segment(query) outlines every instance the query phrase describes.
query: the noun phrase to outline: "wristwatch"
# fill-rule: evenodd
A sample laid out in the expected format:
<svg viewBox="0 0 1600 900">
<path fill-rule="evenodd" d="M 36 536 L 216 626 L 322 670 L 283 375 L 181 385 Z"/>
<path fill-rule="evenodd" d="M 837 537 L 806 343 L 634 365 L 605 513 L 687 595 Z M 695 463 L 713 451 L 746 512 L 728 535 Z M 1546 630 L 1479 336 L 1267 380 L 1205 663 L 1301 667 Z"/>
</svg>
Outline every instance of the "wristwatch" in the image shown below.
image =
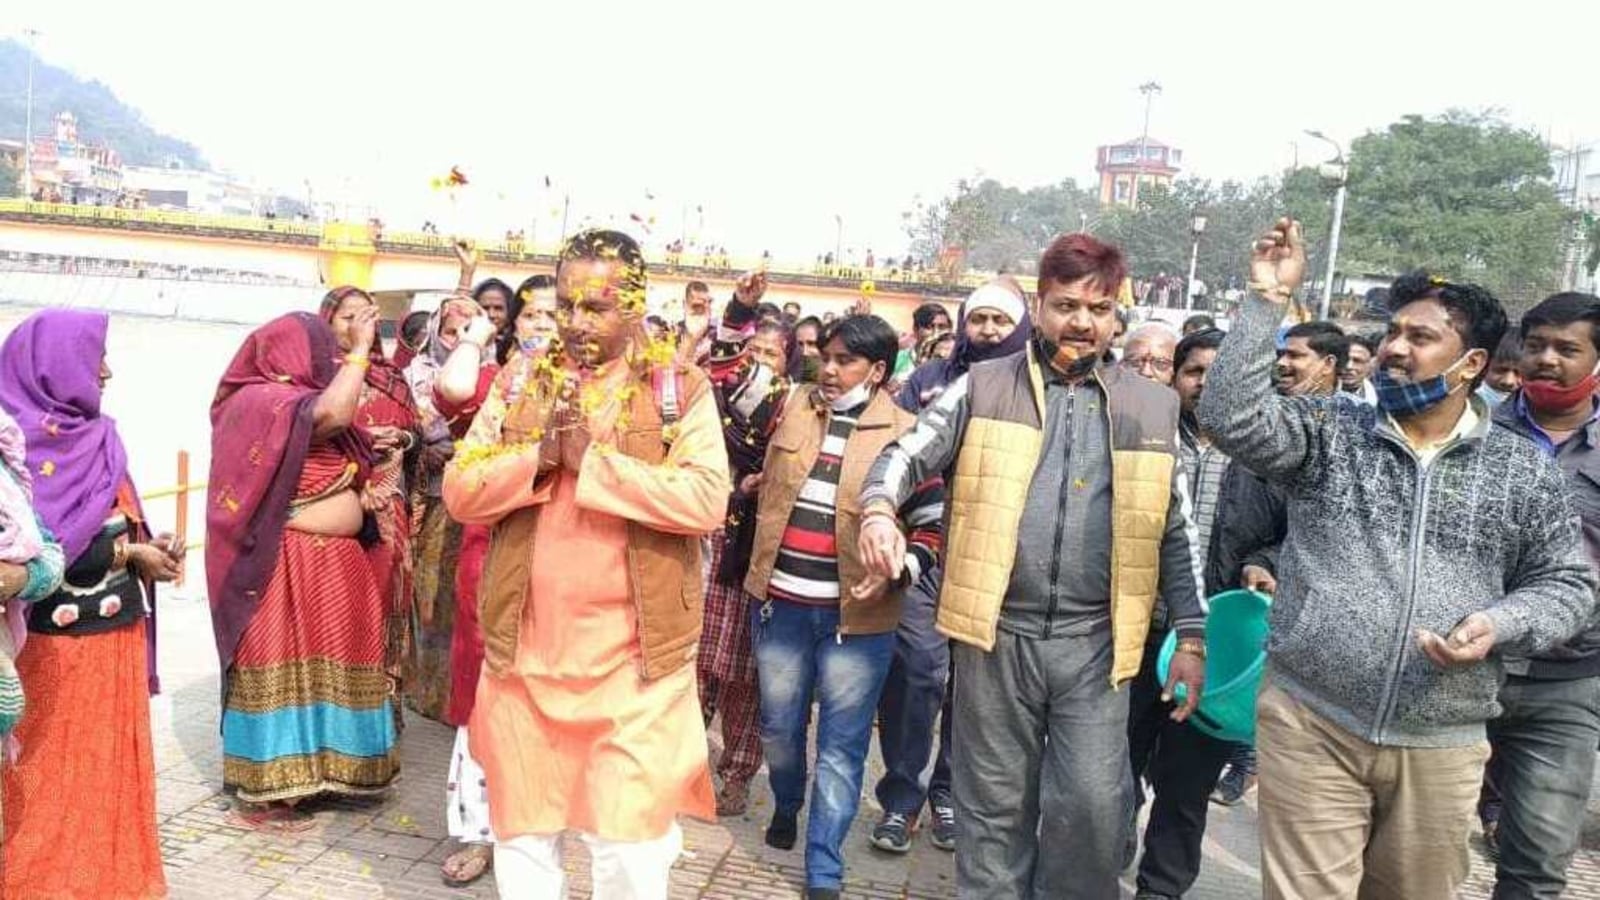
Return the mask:
<svg viewBox="0 0 1600 900">
<path fill-rule="evenodd" d="M 1175 651 L 1179 653 L 1185 653 L 1196 656 L 1204 661 L 1207 657 L 1205 640 L 1198 638 L 1182 638 L 1177 641 Z"/>
</svg>

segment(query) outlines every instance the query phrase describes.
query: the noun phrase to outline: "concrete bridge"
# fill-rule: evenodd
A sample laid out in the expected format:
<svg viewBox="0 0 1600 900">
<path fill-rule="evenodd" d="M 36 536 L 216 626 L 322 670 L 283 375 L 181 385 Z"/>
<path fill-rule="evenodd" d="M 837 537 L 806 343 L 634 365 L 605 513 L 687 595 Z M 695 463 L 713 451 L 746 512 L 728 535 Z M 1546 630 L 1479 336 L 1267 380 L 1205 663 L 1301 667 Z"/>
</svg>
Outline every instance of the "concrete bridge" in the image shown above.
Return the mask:
<svg viewBox="0 0 1600 900">
<path fill-rule="evenodd" d="M 127 312 L 244 322 L 261 321 L 288 310 L 309 308 L 329 285 L 352 284 L 374 291 L 448 290 L 456 283 L 457 267 L 449 238 L 430 234 L 385 232 L 362 223 L 319 223 L 0 200 L 0 300 L 45 305 L 93 306 Z M 983 276 L 941 279 L 937 274 L 828 269 L 769 263 L 770 287 L 766 299 L 779 304 L 796 301 L 807 314 L 841 313 L 865 294 L 876 312 L 900 328 L 909 328 L 912 309 L 930 299 L 953 307 Z M 763 261 L 710 259 L 691 253 L 676 259 L 653 253 L 650 262 L 649 307 L 670 318 L 677 315 L 685 284 L 692 279 L 708 282 L 717 298 L 729 295 L 738 276 Z M 498 277 L 514 285 L 531 274 L 553 272 L 556 248 L 504 241 L 477 241 L 482 257 L 477 277 Z"/>
</svg>

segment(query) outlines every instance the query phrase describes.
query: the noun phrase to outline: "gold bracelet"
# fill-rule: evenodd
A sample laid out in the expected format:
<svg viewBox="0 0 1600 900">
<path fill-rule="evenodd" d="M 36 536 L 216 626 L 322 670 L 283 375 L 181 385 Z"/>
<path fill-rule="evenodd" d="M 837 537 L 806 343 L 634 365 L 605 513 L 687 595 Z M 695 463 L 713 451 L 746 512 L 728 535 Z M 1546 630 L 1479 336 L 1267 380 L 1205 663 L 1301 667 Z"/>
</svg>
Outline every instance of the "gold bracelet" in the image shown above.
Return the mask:
<svg viewBox="0 0 1600 900">
<path fill-rule="evenodd" d="M 1205 640 L 1197 638 L 1182 638 L 1176 642 L 1175 652 L 1193 655 L 1202 660 L 1207 658 Z"/>
<path fill-rule="evenodd" d="M 364 370 L 370 367 L 370 357 L 365 354 L 350 354 L 345 357 L 345 363 L 356 366 Z"/>
<path fill-rule="evenodd" d="M 111 569 L 114 570 L 127 568 L 129 553 L 127 543 L 118 543 L 114 548 Z"/>
</svg>

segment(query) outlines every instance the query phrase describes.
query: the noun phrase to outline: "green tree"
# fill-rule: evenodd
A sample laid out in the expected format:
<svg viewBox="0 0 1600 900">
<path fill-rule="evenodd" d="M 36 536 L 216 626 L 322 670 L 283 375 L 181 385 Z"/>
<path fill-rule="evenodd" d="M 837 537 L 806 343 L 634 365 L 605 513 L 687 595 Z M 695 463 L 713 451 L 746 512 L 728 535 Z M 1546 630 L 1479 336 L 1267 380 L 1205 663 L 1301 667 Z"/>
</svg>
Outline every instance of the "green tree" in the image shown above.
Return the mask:
<svg viewBox="0 0 1600 900">
<path fill-rule="evenodd" d="M 5 160 L 0 160 L 0 198 L 8 198 L 17 196 L 20 189 L 20 173 Z"/>
<path fill-rule="evenodd" d="M 1384 130 L 1358 137 L 1351 146 L 1349 186 L 1340 269 L 1398 272 L 1423 265 L 1453 277 L 1478 281 L 1498 292 L 1515 307 L 1556 286 L 1573 221 L 1572 212 L 1560 202 L 1554 189 L 1549 149 L 1535 133 L 1512 127 L 1491 114 L 1452 111 L 1434 119 L 1408 115 Z"/>
</svg>

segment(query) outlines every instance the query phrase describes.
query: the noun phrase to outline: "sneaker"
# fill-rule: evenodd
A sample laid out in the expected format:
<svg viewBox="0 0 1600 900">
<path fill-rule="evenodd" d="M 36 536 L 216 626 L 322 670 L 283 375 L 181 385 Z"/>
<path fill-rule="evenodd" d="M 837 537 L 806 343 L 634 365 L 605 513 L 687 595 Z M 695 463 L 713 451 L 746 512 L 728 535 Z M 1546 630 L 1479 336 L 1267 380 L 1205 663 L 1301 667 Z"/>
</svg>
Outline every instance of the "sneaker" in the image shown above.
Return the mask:
<svg viewBox="0 0 1600 900">
<path fill-rule="evenodd" d="M 873 846 L 892 853 L 903 854 L 909 852 L 911 845 L 909 818 L 903 813 L 887 813 L 871 833 L 870 841 Z"/>
<path fill-rule="evenodd" d="M 1239 804 L 1248 793 L 1255 788 L 1257 781 L 1256 775 L 1248 772 L 1236 765 L 1230 765 L 1220 778 L 1211 796 L 1212 802 L 1229 807 Z"/>
<path fill-rule="evenodd" d="M 806 894 L 807 900 L 839 900 L 841 895 L 839 889 L 814 887 L 808 888 Z"/>
<path fill-rule="evenodd" d="M 793 849 L 797 841 L 798 833 L 797 814 L 786 814 L 775 811 L 771 821 L 765 833 L 765 843 L 772 848 L 787 851 Z"/>
<path fill-rule="evenodd" d="M 930 806 L 932 825 L 931 841 L 935 847 L 947 851 L 954 851 L 956 844 L 956 820 L 952 797 L 948 792 L 941 791 L 930 795 Z"/>
</svg>

